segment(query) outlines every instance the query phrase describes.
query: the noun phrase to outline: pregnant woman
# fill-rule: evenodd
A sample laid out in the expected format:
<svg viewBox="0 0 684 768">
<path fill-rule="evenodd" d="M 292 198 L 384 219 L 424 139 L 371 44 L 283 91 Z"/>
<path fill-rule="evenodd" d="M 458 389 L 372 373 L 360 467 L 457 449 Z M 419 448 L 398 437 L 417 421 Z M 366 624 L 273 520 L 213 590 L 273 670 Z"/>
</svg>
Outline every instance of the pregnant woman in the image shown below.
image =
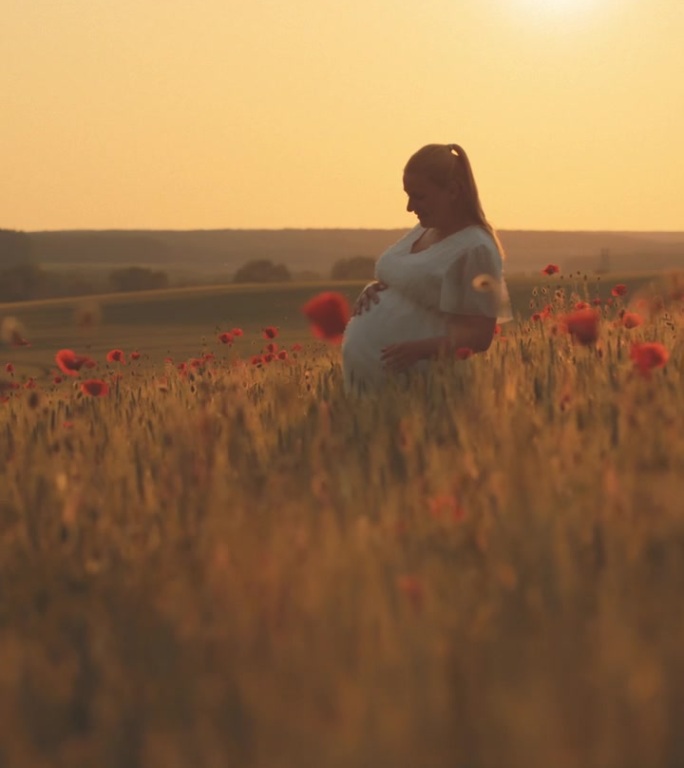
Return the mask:
<svg viewBox="0 0 684 768">
<path fill-rule="evenodd" d="M 407 210 L 417 216 L 419 224 L 381 255 L 376 265 L 376 280 L 364 289 L 356 304 L 342 342 L 342 352 L 345 387 L 348 392 L 361 392 L 376 389 L 390 377 L 412 370 L 425 369 L 431 360 L 462 348 L 477 352 L 485 351 L 491 344 L 497 319 L 506 320 L 508 299 L 502 268 L 503 253 L 496 234 L 483 212 L 469 161 L 463 149 L 457 145 L 429 144 L 410 157 L 404 170 L 403 181 L 408 200 Z"/>
</svg>

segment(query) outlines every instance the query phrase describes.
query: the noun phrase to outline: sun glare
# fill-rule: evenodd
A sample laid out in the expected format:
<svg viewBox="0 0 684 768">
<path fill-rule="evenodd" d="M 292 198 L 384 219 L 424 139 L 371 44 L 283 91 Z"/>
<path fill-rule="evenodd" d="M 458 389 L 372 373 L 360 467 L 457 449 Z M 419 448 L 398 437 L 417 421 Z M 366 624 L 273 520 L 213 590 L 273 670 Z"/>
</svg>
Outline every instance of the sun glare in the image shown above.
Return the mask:
<svg viewBox="0 0 684 768">
<path fill-rule="evenodd" d="M 517 0 L 513 2 L 509 0 L 503 0 L 509 13 L 515 14 L 517 22 L 523 24 L 534 23 L 546 28 L 550 25 L 556 25 L 560 24 L 568 31 L 578 25 L 584 25 L 591 19 L 598 19 L 603 16 L 609 5 L 617 0 Z M 624 3 L 630 0 L 619 0 Z"/>
<path fill-rule="evenodd" d="M 596 0 L 526 0 L 527 4 L 531 7 L 541 11 L 547 11 L 553 13 L 572 13 L 578 11 L 585 10 L 593 4 Z"/>
</svg>

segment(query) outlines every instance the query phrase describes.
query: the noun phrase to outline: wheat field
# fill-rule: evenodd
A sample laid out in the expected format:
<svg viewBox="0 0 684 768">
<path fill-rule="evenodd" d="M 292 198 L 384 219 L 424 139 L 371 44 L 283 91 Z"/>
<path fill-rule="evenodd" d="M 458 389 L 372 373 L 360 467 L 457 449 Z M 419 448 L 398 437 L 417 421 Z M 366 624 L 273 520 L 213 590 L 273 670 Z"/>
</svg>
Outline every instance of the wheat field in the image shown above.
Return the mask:
<svg viewBox="0 0 684 768">
<path fill-rule="evenodd" d="M 438 360 L 430 375 L 358 400 L 343 394 L 338 347 L 311 340 L 295 310 L 306 290 L 293 296 L 285 311 L 274 295 L 220 320 L 173 309 L 162 322 L 142 297 L 119 313 L 77 328 L 72 306 L 53 304 L 13 311 L 31 346 L 2 347 L 0 423 L 0 766 L 86 768 L 309 768 L 677 768 L 684 764 L 684 611 L 684 303 L 668 282 L 635 306 L 636 288 L 599 305 L 598 339 L 581 344 L 562 320 L 592 293 L 580 279 L 573 285 L 519 289 L 526 316 L 502 328 L 488 352 L 461 360 Z M 61 347 L 91 356 L 98 367 L 69 376 L 53 366 Z M 640 366 L 632 348 L 638 343 L 662 345 L 669 359 Z M 108 393 L 91 397 L 82 384 L 89 377 L 107 383 Z M 244 324 L 245 335 L 223 345 L 216 336 Z M 252 360 L 269 342 L 278 345 L 270 362 Z M 121 347 L 125 362 L 106 361 L 106 350 Z M 624 312 L 639 313 L 641 324 L 627 328 Z M 272 341 L 261 336 L 267 324 L 280 328 Z"/>
</svg>

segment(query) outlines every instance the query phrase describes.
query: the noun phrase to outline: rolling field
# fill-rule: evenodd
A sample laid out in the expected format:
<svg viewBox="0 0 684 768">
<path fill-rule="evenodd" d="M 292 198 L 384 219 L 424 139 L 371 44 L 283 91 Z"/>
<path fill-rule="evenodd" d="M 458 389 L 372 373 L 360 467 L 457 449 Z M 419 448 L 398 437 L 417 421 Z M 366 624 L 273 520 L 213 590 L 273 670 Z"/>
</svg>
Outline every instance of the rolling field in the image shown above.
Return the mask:
<svg viewBox="0 0 684 768">
<path fill-rule="evenodd" d="M 161 363 L 167 355 L 181 360 L 201 353 L 208 343 L 213 349 L 218 331 L 241 327 L 249 334 L 240 347 L 248 354 L 257 353 L 260 347 L 260 330 L 265 325 L 277 325 L 285 339 L 292 341 L 310 339 L 307 323 L 300 310 L 303 303 L 322 288 L 304 284 L 292 284 L 281 287 L 267 286 L 227 286 L 175 289 L 127 294 L 115 294 L 83 299 L 61 299 L 0 306 L 0 313 L 5 312 L 19 319 L 31 332 L 32 347 L 26 350 L 21 359 L 24 364 L 43 366 L 51 363 L 56 350 L 65 346 L 101 355 L 113 347 L 139 348 L 151 363 Z M 79 327 L 76 317 L 81 306 L 87 308 L 96 306 L 100 318 L 94 327 Z M 357 295 L 363 284 L 355 283 L 335 286 L 351 299 Z"/>
<path fill-rule="evenodd" d="M 509 284 L 517 322 L 506 325 L 485 354 L 436 362 L 431 377 L 387 389 L 380 398 L 349 399 L 342 391 L 338 348 L 313 339 L 299 308 L 322 286 L 218 287 L 0 306 L 0 320 L 11 316 L 31 346 L 0 346 L 0 767 L 5 768 L 226 768 L 680 768 L 684 763 L 684 612 L 684 306 L 677 283 L 636 276 L 605 277 L 600 286 L 577 279 L 512 279 Z M 589 339 L 567 319 L 578 300 L 605 299 Z M 64 347 L 93 358 L 98 367 L 55 376 L 55 353 Z M 286 357 L 254 365 L 249 358 L 263 350 L 265 326 L 278 326 L 277 344 Z M 108 384 L 108 394 L 90 397 L 80 385 L 91 376 Z M 237 326 L 245 334 L 224 345 L 216 336 Z M 124 350 L 125 363 L 105 361 L 112 348 Z M 362 284 L 333 286 L 352 299 Z M 100 316 L 84 327 L 85 310 Z"/>
<path fill-rule="evenodd" d="M 148 362 L 161 363 L 167 355 L 181 360 L 199 354 L 215 342 L 217 331 L 241 326 L 248 335 L 241 347 L 247 355 L 260 350 L 260 329 L 267 324 L 277 325 L 285 341 L 303 343 L 311 338 L 307 322 L 299 309 L 308 298 L 327 288 L 340 292 L 353 302 L 364 285 L 365 281 L 347 281 L 329 285 L 298 283 L 275 285 L 224 285 L 83 297 L 0 304 L 0 319 L 9 316 L 17 318 L 25 327 L 32 346 L 21 351 L 21 355 L 13 354 L 5 347 L 4 356 L 21 367 L 24 372 L 34 374 L 52 365 L 55 351 L 65 347 L 102 356 L 113 347 L 140 348 Z M 584 280 L 579 274 L 569 278 L 545 280 L 527 276 L 512 276 L 508 281 L 514 314 L 526 318 L 534 311 L 530 306 L 531 299 L 541 306 L 543 296 L 532 293 L 537 284 L 547 287 L 550 296 L 555 288 L 572 284 L 581 295 L 609 297 L 611 284 L 622 282 L 634 293 L 658 277 L 651 274 L 616 274 L 608 278 Z M 80 309 L 91 310 L 94 305 L 100 318 L 94 327 L 80 327 L 77 318 Z M 0 345 L 0 364 L 4 349 Z"/>
</svg>

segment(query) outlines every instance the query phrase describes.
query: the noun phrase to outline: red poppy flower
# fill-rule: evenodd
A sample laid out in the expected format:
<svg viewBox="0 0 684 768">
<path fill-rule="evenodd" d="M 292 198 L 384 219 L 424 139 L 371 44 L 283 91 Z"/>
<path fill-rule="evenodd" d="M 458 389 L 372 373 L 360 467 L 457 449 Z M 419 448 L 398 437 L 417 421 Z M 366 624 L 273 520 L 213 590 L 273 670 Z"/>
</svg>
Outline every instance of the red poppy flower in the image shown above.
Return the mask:
<svg viewBox="0 0 684 768">
<path fill-rule="evenodd" d="M 81 389 L 84 394 L 94 397 L 99 397 L 106 396 L 109 391 L 109 386 L 105 381 L 94 379 L 90 379 L 82 382 Z"/>
<path fill-rule="evenodd" d="M 574 308 L 577 311 L 585 309 L 586 309 L 590 306 L 584 301 L 579 301 L 575 303 Z"/>
<path fill-rule="evenodd" d="M 11 363 L 7 363 L 5 367 L 6 372 L 12 374 L 13 374 L 15 369 L 13 364 Z"/>
<path fill-rule="evenodd" d="M 576 341 L 583 345 L 588 345 L 593 343 L 597 340 L 599 331 L 599 322 L 600 316 L 597 310 L 591 309 L 582 309 L 564 316 L 562 319 L 563 324 L 567 332 L 571 334 Z"/>
<path fill-rule="evenodd" d="M 643 318 L 638 313 L 632 312 L 625 312 L 622 317 L 622 323 L 625 328 L 630 329 L 640 326 L 643 322 Z"/>
<path fill-rule="evenodd" d="M 412 575 L 402 575 L 397 578 L 397 586 L 400 592 L 402 592 L 410 603 L 415 611 L 420 611 L 423 605 L 424 597 L 424 586 L 420 579 Z"/>
<path fill-rule="evenodd" d="M 139 351 L 132 351 L 130 355 L 131 359 L 133 360 L 137 360 L 140 358 L 141 354 Z"/>
<path fill-rule="evenodd" d="M 634 364 L 634 366 L 642 375 L 649 376 L 652 369 L 664 367 L 669 358 L 669 350 L 663 345 L 656 342 L 633 343 L 630 350 L 630 357 Z"/>
<path fill-rule="evenodd" d="M 273 342 L 268 344 L 267 344 L 265 348 L 267 352 L 271 354 L 275 354 L 278 350 L 278 344 Z"/>
<path fill-rule="evenodd" d="M 263 337 L 269 340 L 275 338 L 278 334 L 278 328 L 273 326 L 269 326 L 262 329 L 262 333 Z"/>
<path fill-rule="evenodd" d="M 441 520 L 445 519 L 454 522 L 461 522 L 465 517 L 465 512 L 459 500 L 455 494 L 450 494 L 446 493 L 433 496 L 427 499 L 429 514 L 436 520 Z"/>
<path fill-rule="evenodd" d="M 290 348 L 292 352 L 297 352 L 302 350 L 303 349 L 302 345 L 298 343 L 294 343 Z"/>
<path fill-rule="evenodd" d="M 611 294 L 616 297 L 623 296 L 628 292 L 627 286 L 624 284 L 616 284 L 611 290 Z"/>
<path fill-rule="evenodd" d="M 467 359 L 473 355 L 473 349 L 466 347 L 460 347 L 456 349 L 455 355 L 457 359 L 462 360 Z"/>
<path fill-rule="evenodd" d="M 33 389 L 36 387 L 36 383 L 34 378 L 33 377 L 29 377 L 24 383 L 24 387 L 27 389 Z"/>
<path fill-rule="evenodd" d="M 253 365 L 257 366 L 261 365 L 263 361 L 261 355 L 255 355 L 251 357 L 250 362 Z"/>
<path fill-rule="evenodd" d="M 308 301 L 302 308 L 303 314 L 309 319 L 315 336 L 335 343 L 340 343 L 350 316 L 350 310 L 347 298 L 340 293 L 328 291 L 319 294 Z"/>
<path fill-rule="evenodd" d="M 280 350 L 277 354 L 277 358 L 281 360 L 287 360 L 288 356 L 288 354 L 287 350 Z"/>
<path fill-rule="evenodd" d="M 232 344 L 234 339 L 232 334 L 227 332 L 223 332 L 218 335 L 218 339 L 224 344 L 228 344 L 228 345 Z"/>
<path fill-rule="evenodd" d="M 603 303 L 602 302 L 601 298 L 597 297 L 593 299 L 592 300 L 592 304 L 595 306 L 599 306 Z"/>
<path fill-rule="evenodd" d="M 542 273 L 550 276 L 554 274 L 559 273 L 560 270 L 558 266 L 554 264 L 548 264 L 545 268 L 541 270 Z"/>
<path fill-rule="evenodd" d="M 53 379 L 53 383 L 58 384 L 62 383 L 63 380 L 62 377 L 58 376 L 54 376 Z"/>
<path fill-rule="evenodd" d="M 125 355 L 123 351 L 119 349 L 113 349 L 107 353 L 106 358 L 107 362 L 115 362 L 125 364 Z"/>
<path fill-rule="evenodd" d="M 235 337 L 239 337 L 243 335 L 243 330 L 240 328 L 233 328 L 230 333 Z"/>
<path fill-rule="evenodd" d="M 91 363 L 95 363 L 87 356 L 77 355 L 73 350 L 67 349 L 63 349 L 56 352 L 55 360 L 57 365 L 64 374 L 71 376 L 78 376 L 81 368 L 85 365 Z"/>
<path fill-rule="evenodd" d="M 275 356 L 271 353 L 266 353 L 262 358 L 263 362 L 268 363 L 272 362 Z"/>
</svg>

